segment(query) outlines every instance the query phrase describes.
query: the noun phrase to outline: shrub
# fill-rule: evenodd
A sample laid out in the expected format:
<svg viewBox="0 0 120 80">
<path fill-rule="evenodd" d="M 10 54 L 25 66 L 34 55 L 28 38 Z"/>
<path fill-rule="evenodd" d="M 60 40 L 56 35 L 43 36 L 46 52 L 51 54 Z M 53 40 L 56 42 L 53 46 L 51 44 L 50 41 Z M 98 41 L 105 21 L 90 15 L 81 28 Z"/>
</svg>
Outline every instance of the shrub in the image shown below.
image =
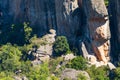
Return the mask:
<svg viewBox="0 0 120 80">
<path fill-rule="evenodd" d="M 114 70 L 114 80 L 120 80 L 120 67 L 118 67 L 118 68 Z"/>
<path fill-rule="evenodd" d="M 20 52 L 18 48 L 11 45 L 12 44 L 7 44 L 1 47 L 0 56 L 1 66 L 1 70 L 4 70 L 13 71 L 20 67 L 21 64 L 19 60 L 20 60 L 21 56 L 21 50 Z"/>
<path fill-rule="evenodd" d="M 51 79 L 49 80 L 58 80 L 60 79 L 55 76 L 51 76 Z"/>
<path fill-rule="evenodd" d="M 66 37 L 64 36 L 58 36 L 56 39 L 55 43 L 54 44 L 54 48 L 53 46 L 54 50 L 55 54 L 56 52 L 55 56 L 60 56 L 60 55 L 69 53 L 70 50 L 68 42 Z"/>
<path fill-rule="evenodd" d="M 87 77 L 81 73 L 80 74 L 79 73 L 77 77 L 78 79 L 76 80 L 87 80 Z"/>
<path fill-rule="evenodd" d="M 49 72 L 48 63 L 45 63 L 40 65 L 32 67 L 31 68 L 27 74 L 26 72 L 26 74 L 29 79 L 30 80 L 47 80 L 48 76 L 49 76 Z"/>
<path fill-rule="evenodd" d="M 109 0 L 104 0 L 106 6 L 108 6 L 109 2 Z"/>
<path fill-rule="evenodd" d="M 52 74 L 56 69 L 56 66 L 59 64 L 61 64 L 59 63 L 63 61 L 63 58 L 62 57 L 58 57 L 54 59 L 51 59 L 49 62 L 49 69 Z"/>
<path fill-rule="evenodd" d="M 103 66 L 102 66 L 98 68 L 94 67 L 96 66 L 91 66 L 87 71 L 89 74 L 91 78 L 91 80 L 109 80 L 109 76 L 108 78 L 109 73 L 109 69 L 107 67 Z"/>
<path fill-rule="evenodd" d="M 66 66 L 70 68 L 73 68 L 77 70 L 83 70 L 87 69 L 87 63 L 86 65 L 87 61 L 81 56 L 79 56 L 75 58 L 69 62 Z"/>
</svg>

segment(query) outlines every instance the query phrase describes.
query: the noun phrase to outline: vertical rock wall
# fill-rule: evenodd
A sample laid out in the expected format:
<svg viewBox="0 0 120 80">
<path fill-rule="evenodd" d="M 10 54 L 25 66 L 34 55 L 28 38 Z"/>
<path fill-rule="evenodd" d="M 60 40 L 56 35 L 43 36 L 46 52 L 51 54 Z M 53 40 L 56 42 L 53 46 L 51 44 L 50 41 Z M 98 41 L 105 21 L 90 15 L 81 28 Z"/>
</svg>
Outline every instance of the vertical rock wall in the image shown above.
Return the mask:
<svg viewBox="0 0 120 80">
<path fill-rule="evenodd" d="M 119 47 L 120 43 L 120 0 L 109 0 L 110 3 L 109 6 L 110 19 L 111 33 L 112 37 L 111 38 L 111 54 L 112 60 L 113 62 L 118 61 L 120 61 L 120 45 Z"/>
<path fill-rule="evenodd" d="M 74 35 L 75 31 L 77 31 L 79 26 L 78 27 L 78 23 L 79 21 L 72 17 L 72 12 L 73 14 L 74 10 L 78 8 L 77 1 L 78 0 L 0 0 L 0 13 L 2 14 L 0 19 L 0 23 L 5 24 L 3 25 L 16 24 L 23 23 L 25 21 L 30 22 L 30 23 L 34 30 L 38 35 L 39 36 L 44 33 L 48 32 L 50 28 L 57 30 L 57 33 L 60 35 L 67 35 L 65 36 L 70 37 Z"/>
<path fill-rule="evenodd" d="M 86 10 L 87 16 L 87 21 L 90 33 L 91 42 L 93 50 L 98 59 L 98 60 L 103 61 L 106 63 L 107 61 L 108 63 L 110 44 L 110 33 L 109 26 L 108 13 L 104 3 L 104 0 L 83 0 L 84 8 Z"/>
</svg>

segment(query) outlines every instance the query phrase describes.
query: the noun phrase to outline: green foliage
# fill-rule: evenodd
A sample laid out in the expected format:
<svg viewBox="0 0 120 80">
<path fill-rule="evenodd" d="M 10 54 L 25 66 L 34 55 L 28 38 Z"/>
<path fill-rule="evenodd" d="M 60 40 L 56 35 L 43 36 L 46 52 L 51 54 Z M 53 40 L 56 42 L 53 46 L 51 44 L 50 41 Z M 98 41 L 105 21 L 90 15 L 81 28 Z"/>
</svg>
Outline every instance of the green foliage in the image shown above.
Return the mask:
<svg viewBox="0 0 120 80">
<path fill-rule="evenodd" d="M 13 71 L 19 68 L 20 66 L 20 61 L 19 61 L 21 57 L 21 50 L 20 52 L 18 48 L 11 45 L 12 44 L 8 44 L 6 45 L 5 45 L 1 47 L 0 56 L 1 65 L 0 66 L 1 66 L 1 70 L 4 70 Z"/>
<path fill-rule="evenodd" d="M 49 69 L 51 73 L 55 72 L 57 64 L 58 65 L 62 60 L 63 62 L 63 58 L 61 57 L 57 57 L 59 58 L 52 59 L 50 60 L 49 65 Z"/>
<path fill-rule="evenodd" d="M 55 76 L 51 76 L 50 80 L 58 80 L 60 79 Z"/>
<path fill-rule="evenodd" d="M 109 0 L 104 0 L 106 6 L 108 6 L 109 2 Z"/>
<path fill-rule="evenodd" d="M 81 73 L 77 76 L 78 79 L 76 80 L 87 80 L 87 77 Z"/>
<path fill-rule="evenodd" d="M 29 51 L 33 49 L 32 48 L 36 45 L 32 44 L 26 44 L 28 45 L 20 46 L 19 45 L 19 49 L 22 53 L 21 61 L 22 59 L 24 61 L 29 60 L 33 60 L 34 58 L 34 57 L 32 54 L 28 54 Z"/>
<path fill-rule="evenodd" d="M 28 74 L 28 71 L 30 71 L 32 67 L 32 65 L 30 61 L 25 61 L 27 62 L 22 61 L 21 64 L 20 69 L 22 72 L 22 74 Z"/>
<path fill-rule="evenodd" d="M 30 24 L 25 22 L 23 24 L 24 26 L 24 30 L 25 42 L 29 42 L 31 36 L 32 30 L 32 28 L 28 26 Z"/>
<path fill-rule="evenodd" d="M 87 63 L 86 65 L 87 61 L 81 56 L 79 56 L 75 58 L 69 62 L 66 66 L 70 68 L 73 68 L 79 70 L 83 70 L 87 69 Z"/>
<path fill-rule="evenodd" d="M 5 44 L 9 42 L 12 44 L 24 45 L 25 43 L 29 43 L 30 38 L 31 38 L 32 33 L 32 29 L 33 28 L 29 27 L 29 23 L 24 22 L 23 24 L 16 24 L 18 25 L 13 24 L 4 30 L 3 28 L 2 32 L 3 31 L 0 35 L 1 40 L 0 38 L 0 44 Z"/>
<path fill-rule="evenodd" d="M 103 66 L 98 68 L 97 68 L 94 66 L 90 67 L 87 71 L 89 73 L 91 80 L 109 80 L 109 76 L 108 78 L 109 73 L 109 69 L 108 68 Z"/>
<path fill-rule="evenodd" d="M 58 36 L 56 39 L 56 40 L 54 44 L 54 52 L 56 53 L 55 56 L 60 56 L 60 55 L 69 53 L 70 51 L 69 45 L 66 37 L 64 36 Z"/>
<path fill-rule="evenodd" d="M 114 70 L 114 80 L 120 80 L 120 67 L 118 67 L 118 68 Z"/>
<path fill-rule="evenodd" d="M 4 72 L 0 72 L 0 80 L 15 80 L 10 76 L 6 75 L 6 73 Z"/>
<path fill-rule="evenodd" d="M 49 72 L 48 63 L 44 63 L 44 64 L 32 67 L 27 74 L 26 74 L 29 79 L 30 80 L 47 80 L 48 76 L 49 76 Z"/>
</svg>

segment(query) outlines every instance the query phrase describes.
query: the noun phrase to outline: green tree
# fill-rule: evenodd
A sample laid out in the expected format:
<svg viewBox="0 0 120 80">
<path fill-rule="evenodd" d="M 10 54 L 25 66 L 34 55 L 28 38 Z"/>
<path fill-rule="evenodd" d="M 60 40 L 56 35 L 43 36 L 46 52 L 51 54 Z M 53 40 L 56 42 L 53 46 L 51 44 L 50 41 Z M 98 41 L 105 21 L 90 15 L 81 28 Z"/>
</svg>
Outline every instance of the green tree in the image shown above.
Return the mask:
<svg viewBox="0 0 120 80">
<path fill-rule="evenodd" d="M 24 26 L 24 30 L 25 42 L 29 42 L 30 38 L 31 38 L 32 29 L 33 28 L 29 27 L 29 23 L 24 22 L 23 24 Z"/>
<path fill-rule="evenodd" d="M 7 44 L 1 47 L 0 56 L 1 65 L 0 66 L 1 66 L 1 70 L 4 70 L 13 71 L 20 67 L 20 61 L 19 61 L 21 57 L 21 50 L 20 52 L 18 48 L 11 45 L 11 44 Z"/>
<path fill-rule="evenodd" d="M 79 56 L 75 58 L 69 62 L 66 66 L 70 68 L 73 68 L 79 70 L 83 70 L 87 69 L 87 63 L 86 65 L 87 61 L 81 56 Z"/>
<path fill-rule="evenodd" d="M 57 36 L 56 40 L 54 44 L 54 48 L 55 56 L 60 56 L 60 55 L 69 53 L 70 51 L 69 45 L 66 37 L 64 36 Z"/>
</svg>

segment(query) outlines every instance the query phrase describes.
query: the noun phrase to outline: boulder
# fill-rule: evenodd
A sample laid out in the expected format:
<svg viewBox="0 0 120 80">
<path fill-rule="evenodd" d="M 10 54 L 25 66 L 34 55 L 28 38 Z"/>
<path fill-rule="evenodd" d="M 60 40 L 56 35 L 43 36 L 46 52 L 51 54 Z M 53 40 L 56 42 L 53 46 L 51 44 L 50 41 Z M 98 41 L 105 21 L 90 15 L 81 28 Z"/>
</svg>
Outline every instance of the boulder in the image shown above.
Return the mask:
<svg viewBox="0 0 120 80">
<path fill-rule="evenodd" d="M 109 63 L 107 64 L 110 70 L 116 69 L 116 68 L 111 62 L 107 62 Z"/>
<path fill-rule="evenodd" d="M 90 64 L 95 64 L 97 61 L 96 57 L 93 55 L 87 55 L 86 59 L 87 59 Z"/>
<path fill-rule="evenodd" d="M 90 77 L 88 73 L 84 71 L 78 71 L 74 69 L 66 68 L 67 69 L 63 70 L 61 75 L 60 80 L 64 80 L 66 78 L 73 80 L 78 80 L 77 77 L 79 74 L 83 74 L 87 79 L 88 80 L 90 80 Z"/>
<path fill-rule="evenodd" d="M 63 57 L 65 61 L 71 60 L 75 58 L 76 56 L 75 57 L 73 53 L 70 54 L 68 54 L 64 56 Z"/>
<path fill-rule="evenodd" d="M 35 60 L 31 62 L 33 66 L 39 65 L 42 64 L 42 61 L 38 60 Z"/>
<path fill-rule="evenodd" d="M 39 57 L 40 60 L 44 62 L 48 61 L 46 62 L 48 62 L 50 58 L 50 57 L 51 56 L 47 55 L 43 57 Z"/>
<path fill-rule="evenodd" d="M 14 76 L 14 80 L 27 80 L 29 79 L 25 76 Z"/>
</svg>

